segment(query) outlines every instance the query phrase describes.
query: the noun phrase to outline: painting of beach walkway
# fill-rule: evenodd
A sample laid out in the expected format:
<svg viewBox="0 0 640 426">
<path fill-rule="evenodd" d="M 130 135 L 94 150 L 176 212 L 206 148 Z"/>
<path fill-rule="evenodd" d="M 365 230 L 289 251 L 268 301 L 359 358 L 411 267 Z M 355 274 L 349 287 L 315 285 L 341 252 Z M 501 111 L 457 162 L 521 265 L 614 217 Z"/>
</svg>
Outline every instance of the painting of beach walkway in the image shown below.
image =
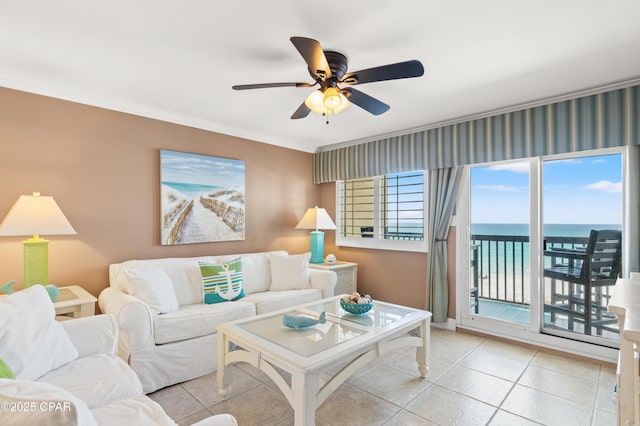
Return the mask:
<svg viewBox="0 0 640 426">
<path fill-rule="evenodd" d="M 243 161 L 173 151 L 161 150 L 161 245 L 167 245 L 244 240 L 245 210 L 245 165 Z"/>
</svg>

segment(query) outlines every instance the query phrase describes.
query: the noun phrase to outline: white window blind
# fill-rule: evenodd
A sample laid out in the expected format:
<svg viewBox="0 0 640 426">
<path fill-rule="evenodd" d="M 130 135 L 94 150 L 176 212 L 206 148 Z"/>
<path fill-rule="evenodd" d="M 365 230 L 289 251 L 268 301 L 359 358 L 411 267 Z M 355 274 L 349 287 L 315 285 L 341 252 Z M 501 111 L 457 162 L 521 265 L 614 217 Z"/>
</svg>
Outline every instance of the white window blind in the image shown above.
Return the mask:
<svg viewBox="0 0 640 426">
<path fill-rule="evenodd" d="M 342 181 L 337 182 L 337 245 L 399 250 L 426 251 L 425 234 L 425 199 L 424 195 L 425 183 L 424 171 L 418 171 Z"/>
<path fill-rule="evenodd" d="M 385 239 L 424 240 L 424 174 L 421 172 L 406 173 L 383 176 L 380 180 L 381 192 L 380 196 L 381 224 L 380 229 Z"/>
</svg>

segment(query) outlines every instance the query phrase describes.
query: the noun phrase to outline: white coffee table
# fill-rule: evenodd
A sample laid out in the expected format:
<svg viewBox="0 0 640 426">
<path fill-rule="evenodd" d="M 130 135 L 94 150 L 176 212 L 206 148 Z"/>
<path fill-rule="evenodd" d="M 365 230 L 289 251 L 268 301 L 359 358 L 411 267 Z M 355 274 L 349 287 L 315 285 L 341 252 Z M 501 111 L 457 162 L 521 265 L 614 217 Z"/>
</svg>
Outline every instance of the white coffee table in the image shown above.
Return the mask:
<svg viewBox="0 0 640 426">
<path fill-rule="evenodd" d="M 319 301 L 272 313 L 218 325 L 218 359 L 217 382 L 220 395 L 227 398 L 232 379 L 230 366 L 238 362 L 246 362 L 260 369 L 270 377 L 282 392 L 294 410 L 296 426 L 311 426 L 315 424 L 315 411 L 335 389 L 362 366 L 392 350 L 407 346 L 416 347 L 417 368 L 424 379 L 429 371 L 430 350 L 430 312 L 377 301 L 371 311 L 362 315 L 347 314 L 339 305 L 340 295 Z M 285 312 L 317 318 L 322 311 L 326 312 L 326 323 L 299 330 L 292 329 L 283 325 L 282 318 Z M 319 374 L 327 369 L 347 362 L 346 366 L 330 380 L 320 387 Z M 291 374 L 290 385 L 277 369 L 283 370 Z M 407 333 L 416 328 L 416 333 Z"/>
</svg>

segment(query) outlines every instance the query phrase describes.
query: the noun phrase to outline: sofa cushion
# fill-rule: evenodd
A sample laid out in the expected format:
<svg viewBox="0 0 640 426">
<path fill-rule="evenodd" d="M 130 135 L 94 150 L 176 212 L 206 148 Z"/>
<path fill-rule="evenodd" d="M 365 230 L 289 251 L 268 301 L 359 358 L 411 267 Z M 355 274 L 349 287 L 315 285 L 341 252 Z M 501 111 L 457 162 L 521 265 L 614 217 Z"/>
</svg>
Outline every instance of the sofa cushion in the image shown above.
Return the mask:
<svg viewBox="0 0 640 426">
<path fill-rule="evenodd" d="M 211 305 L 199 303 L 182 307 L 178 311 L 154 317 L 154 338 L 156 344 L 163 344 L 216 333 L 216 326 L 221 323 L 255 315 L 255 305 L 242 299 L 237 301 L 217 303 Z"/>
<path fill-rule="evenodd" d="M 270 256 L 271 280 L 270 291 L 292 290 L 310 288 L 309 275 L 309 260 L 312 253 L 305 253 L 298 255 L 279 255 L 273 254 Z"/>
<path fill-rule="evenodd" d="M 0 379 L 0 401 L 22 409 L 18 409 L 0 416 L 2 425 L 6 426 L 39 425 L 84 425 L 91 426 L 97 424 L 86 403 L 69 392 L 53 385 L 31 381 L 25 381 L 6 379 Z M 24 409 L 25 407 L 34 409 Z"/>
<path fill-rule="evenodd" d="M 273 291 L 264 292 L 247 295 L 243 300 L 255 304 L 256 308 L 256 314 L 261 314 L 298 305 L 316 300 L 322 299 L 322 289 L 303 289 L 301 290 L 295 290 Z"/>
<path fill-rule="evenodd" d="M 144 395 L 141 395 L 136 397 L 118 401 L 92 409 L 93 416 L 100 425 L 152 425 L 157 426 L 168 425 L 175 426 L 175 422 L 167 416 L 159 404 Z"/>
<path fill-rule="evenodd" d="M 206 256 L 186 258 L 166 258 L 135 260 L 130 260 L 109 265 L 109 279 L 110 285 L 128 293 L 126 278 L 123 271 L 128 268 L 163 268 L 172 280 L 179 306 L 202 303 L 202 288 L 200 271 L 197 262 L 199 261 L 217 263 L 239 257 L 243 257 L 243 270 L 246 286 L 245 293 L 250 293 L 258 291 L 268 291 L 271 280 L 270 270 L 267 265 L 269 255 L 274 254 L 288 255 L 286 251 L 274 251 L 270 252 L 264 252 L 218 256 Z"/>
<path fill-rule="evenodd" d="M 124 271 L 128 269 L 141 268 L 156 268 L 163 269 L 173 283 L 175 293 L 179 306 L 202 302 L 202 288 L 200 271 L 197 262 L 197 258 L 164 258 L 162 259 L 134 260 L 127 261 L 117 264 L 112 264 L 109 269 L 110 281 L 110 285 L 118 288 L 122 291 L 129 293 L 128 281 Z"/>
<path fill-rule="evenodd" d="M 55 319 L 55 309 L 47 291 L 42 285 L 35 285 L 0 299 L 0 356 L 12 370 L 16 378 L 22 380 L 34 380 L 52 370 L 78 358 L 78 353 L 64 329 Z"/>
<path fill-rule="evenodd" d="M 134 268 L 132 269 L 125 269 L 124 273 L 128 282 L 128 288 L 129 294 L 138 298 L 145 302 L 149 307 L 153 315 L 161 314 L 178 310 L 178 302 L 175 293 L 173 283 L 165 271 L 160 268 Z"/>
<path fill-rule="evenodd" d="M 250 294 L 264 291 L 268 291 L 271 283 L 271 273 L 269 257 L 269 253 L 255 253 L 255 254 L 242 255 L 243 270 L 244 278 L 245 294 Z"/>
<path fill-rule="evenodd" d="M 241 258 L 237 258 L 230 261 L 222 263 L 214 263 L 198 262 L 202 276 L 203 290 L 203 302 L 206 304 L 218 303 L 237 300 L 245 296 L 243 278 L 242 262 Z"/>
<path fill-rule="evenodd" d="M 161 265 L 164 270 L 170 278 L 174 285 L 176 297 L 180 306 L 188 305 L 202 302 L 202 280 L 198 264 L 195 259 L 191 259 L 184 261 L 178 261 L 168 262 Z"/>
<path fill-rule="evenodd" d="M 51 384 L 67 390 L 84 401 L 91 408 L 124 399 L 143 394 L 142 386 L 136 374 L 123 360 L 112 354 L 97 354 L 77 359 L 71 363 L 52 371 L 38 380 L 42 382 Z"/>
</svg>

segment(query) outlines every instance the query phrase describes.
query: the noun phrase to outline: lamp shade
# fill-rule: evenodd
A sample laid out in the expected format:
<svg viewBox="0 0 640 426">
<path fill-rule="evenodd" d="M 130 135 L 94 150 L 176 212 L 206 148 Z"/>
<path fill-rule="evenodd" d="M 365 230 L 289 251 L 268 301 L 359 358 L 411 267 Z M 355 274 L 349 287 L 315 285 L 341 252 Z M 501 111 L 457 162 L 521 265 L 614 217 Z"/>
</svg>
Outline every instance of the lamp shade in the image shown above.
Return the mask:
<svg viewBox="0 0 640 426">
<path fill-rule="evenodd" d="M 320 208 L 316 207 L 308 209 L 303 217 L 294 229 L 316 229 L 314 230 L 322 229 L 335 230 L 336 226 L 324 208 Z"/>
<path fill-rule="evenodd" d="M 55 201 L 52 196 L 40 196 L 38 192 L 33 195 L 21 195 L 12 207 L 0 225 L 0 236 L 56 235 L 69 235 L 76 234 L 76 232 L 62 212 Z"/>
</svg>

